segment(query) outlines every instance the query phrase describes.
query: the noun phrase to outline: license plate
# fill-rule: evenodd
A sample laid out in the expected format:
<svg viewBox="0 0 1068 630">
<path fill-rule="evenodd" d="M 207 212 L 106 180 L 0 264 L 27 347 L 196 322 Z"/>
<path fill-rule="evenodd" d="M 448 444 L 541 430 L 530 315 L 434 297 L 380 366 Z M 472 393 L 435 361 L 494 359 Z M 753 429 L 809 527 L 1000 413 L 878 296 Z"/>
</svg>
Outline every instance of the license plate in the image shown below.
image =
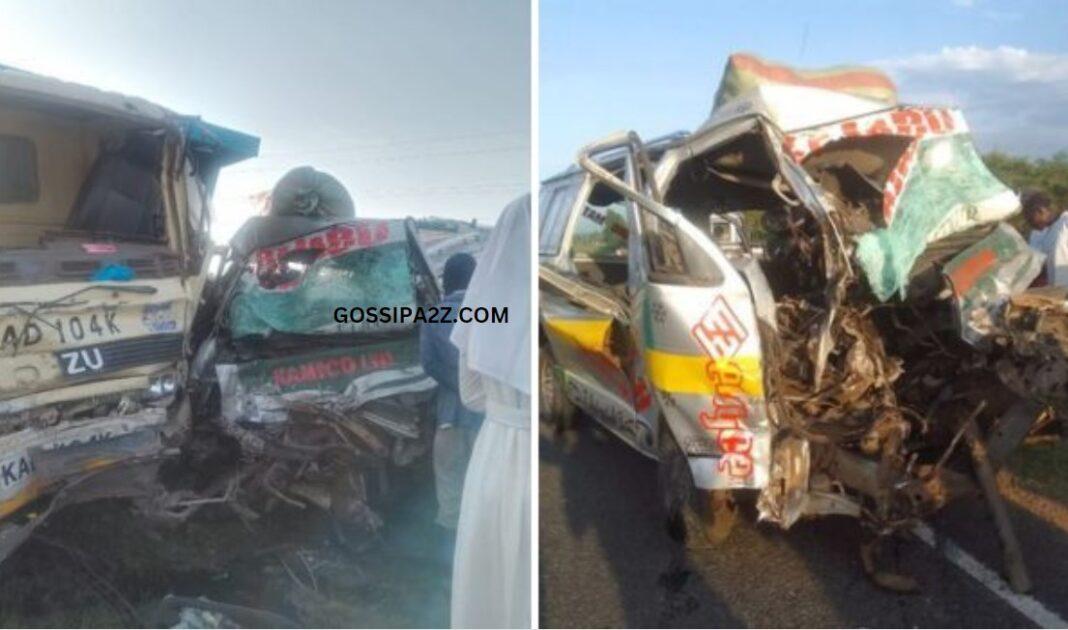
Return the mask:
<svg viewBox="0 0 1068 630">
<path fill-rule="evenodd" d="M 104 354 L 100 347 L 96 346 L 57 353 L 61 369 L 64 375 L 68 377 L 85 375 L 103 371 L 105 367 Z"/>
<path fill-rule="evenodd" d="M 91 345 L 67 350 L 57 351 L 55 355 L 61 371 L 66 378 L 82 378 L 98 374 L 117 371 L 148 364 L 170 362 L 182 358 L 183 335 L 179 333 L 139 337 Z"/>
<path fill-rule="evenodd" d="M 122 331 L 117 320 L 118 308 L 105 306 L 91 312 L 77 315 L 48 318 L 61 344 L 75 343 L 87 340 L 108 338 L 121 335 Z"/>
</svg>

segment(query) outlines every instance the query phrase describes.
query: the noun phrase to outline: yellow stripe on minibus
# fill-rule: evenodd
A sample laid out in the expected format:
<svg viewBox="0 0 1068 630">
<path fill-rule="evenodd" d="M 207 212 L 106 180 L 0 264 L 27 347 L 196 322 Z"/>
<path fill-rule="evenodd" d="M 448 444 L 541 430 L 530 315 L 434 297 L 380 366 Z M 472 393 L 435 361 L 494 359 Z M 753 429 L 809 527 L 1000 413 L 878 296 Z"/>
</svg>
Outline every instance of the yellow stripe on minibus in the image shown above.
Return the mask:
<svg viewBox="0 0 1068 630">
<path fill-rule="evenodd" d="M 566 340 L 573 345 L 586 350 L 600 354 L 604 354 L 608 330 L 612 322 L 612 319 L 577 319 L 555 318 L 546 320 L 546 324 L 550 331 Z"/>
<path fill-rule="evenodd" d="M 720 389 L 720 394 L 729 391 L 729 384 L 737 381 L 735 377 L 740 371 L 740 391 L 748 396 L 763 397 L 763 383 L 760 357 L 752 355 L 733 357 L 729 359 L 714 360 L 709 356 L 686 355 L 671 353 L 648 348 L 645 352 L 646 371 L 654 387 L 663 391 L 675 393 L 713 395 L 716 391 L 716 384 L 713 379 L 724 384 Z"/>
</svg>

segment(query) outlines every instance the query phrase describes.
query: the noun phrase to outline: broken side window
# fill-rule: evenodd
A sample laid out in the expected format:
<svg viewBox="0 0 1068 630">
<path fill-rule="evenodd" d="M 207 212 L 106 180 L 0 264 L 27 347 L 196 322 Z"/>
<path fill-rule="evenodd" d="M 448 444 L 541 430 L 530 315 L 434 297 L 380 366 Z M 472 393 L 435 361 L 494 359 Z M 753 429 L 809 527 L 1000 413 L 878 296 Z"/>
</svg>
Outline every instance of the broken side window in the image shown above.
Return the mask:
<svg viewBox="0 0 1068 630">
<path fill-rule="evenodd" d="M 544 254 L 556 254 L 559 250 L 561 240 L 581 181 L 576 177 L 570 177 L 559 182 L 553 183 L 542 187 L 539 214 L 539 253 Z"/>
<path fill-rule="evenodd" d="M 571 260 L 578 275 L 592 284 L 621 292 L 625 291 L 628 278 L 629 227 L 628 223 L 629 205 L 621 196 L 603 183 L 597 183 L 591 190 L 576 219 L 570 245 Z"/>
<path fill-rule="evenodd" d="M 0 203 L 32 203 L 37 201 L 39 193 L 36 146 L 27 138 L 9 135 L 0 135 Z"/>
<path fill-rule="evenodd" d="M 640 218 L 651 272 L 655 274 L 662 274 L 682 276 L 686 274 L 687 270 L 676 227 L 660 219 L 657 215 L 643 208 L 640 212 Z"/>
<path fill-rule="evenodd" d="M 649 279 L 658 283 L 710 286 L 715 286 L 723 282 L 724 276 L 722 271 L 705 247 L 683 229 L 661 218 L 645 208 L 641 208 L 642 235 L 649 265 Z"/>
<path fill-rule="evenodd" d="M 629 233 L 627 222 L 627 207 L 623 197 L 604 184 L 598 183 L 594 187 L 585 204 L 577 221 L 571 245 L 571 254 L 573 258 L 585 257 L 593 259 L 616 259 L 625 261 L 627 254 L 627 241 Z"/>
<path fill-rule="evenodd" d="M 163 190 L 161 179 L 162 168 L 163 140 L 158 134 L 133 132 L 124 135 L 114 146 L 104 146 L 84 179 L 66 224 L 67 229 L 156 242 L 162 242 L 166 236 Z"/>
</svg>

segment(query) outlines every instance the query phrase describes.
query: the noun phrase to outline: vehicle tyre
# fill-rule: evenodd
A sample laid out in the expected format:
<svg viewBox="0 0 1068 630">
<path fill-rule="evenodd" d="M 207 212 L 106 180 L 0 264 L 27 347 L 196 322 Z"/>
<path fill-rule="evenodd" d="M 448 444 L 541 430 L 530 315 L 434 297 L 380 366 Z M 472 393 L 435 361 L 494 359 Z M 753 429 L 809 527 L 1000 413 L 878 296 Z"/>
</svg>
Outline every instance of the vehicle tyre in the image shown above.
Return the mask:
<svg viewBox="0 0 1068 630">
<path fill-rule="evenodd" d="M 557 433 L 561 433 L 573 427 L 576 411 L 574 405 L 567 397 L 561 380 L 557 373 L 555 361 L 548 346 L 543 344 L 539 349 L 539 419 L 544 422 L 554 427 Z"/>
<path fill-rule="evenodd" d="M 658 485 L 668 533 L 671 538 L 689 549 L 707 549 L 726 540 L 733 528 L 736 518 L 737 508 L 730 490 L 704 491 L 695 487 L 688 460 L 666 423 L 661 421 L 659 445 Z"/>
</svg>

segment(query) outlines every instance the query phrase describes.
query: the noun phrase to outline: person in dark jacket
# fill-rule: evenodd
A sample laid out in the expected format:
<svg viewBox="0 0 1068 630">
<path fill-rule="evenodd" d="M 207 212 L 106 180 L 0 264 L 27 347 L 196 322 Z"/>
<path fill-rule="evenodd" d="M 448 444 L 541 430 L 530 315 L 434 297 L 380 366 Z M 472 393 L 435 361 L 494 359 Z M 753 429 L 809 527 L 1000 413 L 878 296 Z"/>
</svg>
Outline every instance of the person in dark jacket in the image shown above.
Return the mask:
<svg viewBox="0 0 1068 630">
<path fill-rule="evenodd" d="M 1022 208 L 1024 217 L 1032 228 L 1029 238 L 1029 246 L 1046 256 L 1042 274 L 1036 283 L 1064 287 L 1068 287 L 1068 212 L 1055 206 L 1049 195 L 1041 191 L 1033 190 L 1022 194 Z"/>
<path fill-rule="evenodd" d="M 481 415 L 464 407 L 460 399 L 458 380 L 459 358 L 458 350 L 449 340 L 453 323 L 425 323 L 420 330 L 420 351 L 423 370 L 438 383 L 436 403 L 437 428 L 433 446 L 433 461 L 438 507 L 437 524 L 453 532 L 457 527 L 465 474 L 472 447 L 482 421 Z M 464 298 L 464 294 L 477 263 L 470 254 L 458 253 L 446 260 L 443 276 L 443 290 L 445 294 L 441 306 L 451 308 L 450 318 L 455 318 Z"/>
</svg>

